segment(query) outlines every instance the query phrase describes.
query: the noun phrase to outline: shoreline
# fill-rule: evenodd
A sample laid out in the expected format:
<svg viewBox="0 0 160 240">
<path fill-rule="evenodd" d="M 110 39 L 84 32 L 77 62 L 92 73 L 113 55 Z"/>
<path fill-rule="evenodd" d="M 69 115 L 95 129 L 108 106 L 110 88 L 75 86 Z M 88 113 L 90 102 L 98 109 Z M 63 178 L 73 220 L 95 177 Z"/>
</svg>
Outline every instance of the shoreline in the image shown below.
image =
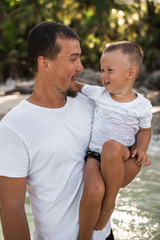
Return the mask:
<svg viewBox="0 0 160 240">
<path fill-rule="evenodd" d="M 9 95 L 4 96 L 0 96 L 0 120 L 14 107 L 19 103 L 28 97 L 31 94 L 21 94 L 16 92 L 16 93 Z M 160 106 L 153 106 L 152 109 L 152 115 L 153 113 L 152 122 L 152 127 L 151 125 L 152 130 L 152 134 L 155 135 L 160 134 Z"/>
<path fill-rule="evenodd" d="M 27 81 L 24 79 L 20 79 L 16 81 L 12 78 L 8 78 L 5 84 L 0 84 L 0 120 L 4 117 L 7 112 L 9 111 L 19 103 L 30 95 L 34 88 L 34 79 L 29 79 L 31 80 Z M 151 129 L 152 127 L 152 134 L 155 135 L 160 134 L 160 98 L 159 100 L 160 95 L 160 91 L 156 90 L 149 90 L 143 82 L 138 88 L 134 88 L 135 91 L 140 93 L 150 101 L 152 105 L 152 115 L 153 113 Z M 85 71 L 80 74 L 77 81 L 82 82 L 87 84 L 101 86 L 100 77 L 100 72 L 95 72 L 94 70 L 90 69 L 85 69 Z"/>
<path fill-rule="evenodd" d="M 0 120 L 14 107 L 29 96 L 31 94 L 21 94 L 16 92 L 16 93 L 9 95 L 4 96 L 0 96 Z M 152 127 L 152 133 L 153 135 L 160 134 L 160 107 L 159 105 L 157 106 L 153 106 L 152 109 L 152 113 L 153 115 L 152 120 L 152 124 L 151 129 Z"/>
</svg>

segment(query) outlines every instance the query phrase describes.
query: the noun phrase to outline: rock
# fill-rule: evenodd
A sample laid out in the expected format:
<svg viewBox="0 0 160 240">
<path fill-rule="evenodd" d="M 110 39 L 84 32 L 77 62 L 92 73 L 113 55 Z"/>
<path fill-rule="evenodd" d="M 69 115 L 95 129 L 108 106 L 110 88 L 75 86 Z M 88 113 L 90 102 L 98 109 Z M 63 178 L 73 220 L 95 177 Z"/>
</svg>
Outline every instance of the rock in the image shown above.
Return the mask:
<svg viewBox="0 0 160 240">
<path fill-rule="evenodd" d="M 152 120 L 151 128 L 153 136 L 155 134 L 160 134 L 160 106 L 158 107 L 153 107 L 152 110 L 153 115 Z"/>
<path fill-rule="evenodd" d="M 134 84 L 134 87 L 137 88 L 144 86 L 144 82 L 146 77 L 146 70 L 144 65 L 142 65 L 142 67 L 136 80 Z"/>
<path fill-rule="evenodd" d="M 146 80 L 145 83 L 145 85 L 148 89 L 153 90 L 160 90 L 160 70 L 157 70 L 155 71 L 151 74 L 149 76 Z"/>
<path fill-rule="evenodd" d="M 155 91 L 151 102 L 153 106 L 155 106 L 159 105 L 160 107 L 160 91 Z M 148 98 L 149 98 L 148 94 L 147 97 Z"/>
<path fill-rule="evenodd" d="M 160 91 L 149 90 L 144 86 L 141 87 L 135 90 L 140 93 L 145 97 L 150 100 L 150 101 L 153 106 L 160 105 Z"/>
<path fill-rule="evenodd" d="M 135 91 L 139 92 L 140 93 L 141 93 L 145 98 L 148 93 L 150 91 L 144 86 L 140 86 L 140 87 L 135 89 Z M 152 91 L 151 91 L 152 93 L 154 92 Z"/>
<path fill-rule="evenodd" d="M 29 94 L 33 92 L 34 86 L 34 80 L 29 80 L 31 81 L 27 81 L 17 82 L 16 87 L 16 91 L 20 92 L 22 94 Z"/>
<path fill-rule="evenodd" d="M 80 74 L 78 78 L 78 81 L 88 84 L 93 85 L 97 85 L 101 86 L 102 85 L 101 82 L 100 77 L 101 73 L 100 72 L 96 72 L 92 69 L 86 68 L 88 69 L 86 69 L 81 73 Z"/>
<path fill-rule="evenodd" d="M 6 79 L 6 86 L 8 86 L 14 88 L 15 88 L 16 84 L 16 81 L 12 78 L 10 77 Z"/>
<path fill-rule="evenodd" d="M 18 92 L 22 94 L 28 94 L 32 93 L 34 86 L 34 80 L 26 81 L 16 81 L 10 78 L 8 79 L 7 80 L 5 85 L 0 85 L 0 96 L 8 95 L 12 94 L 16 92 Z"/>
<path fill-rule="evenodd" d="M 0 96 L 6 95 L 4 94 L 8 91 L 14 91 L 16 84 L 15 80 L 11 79 L 13 78 L 8 78 L 5 83 L 6 84 L 0 84 Z"/>
</svg>

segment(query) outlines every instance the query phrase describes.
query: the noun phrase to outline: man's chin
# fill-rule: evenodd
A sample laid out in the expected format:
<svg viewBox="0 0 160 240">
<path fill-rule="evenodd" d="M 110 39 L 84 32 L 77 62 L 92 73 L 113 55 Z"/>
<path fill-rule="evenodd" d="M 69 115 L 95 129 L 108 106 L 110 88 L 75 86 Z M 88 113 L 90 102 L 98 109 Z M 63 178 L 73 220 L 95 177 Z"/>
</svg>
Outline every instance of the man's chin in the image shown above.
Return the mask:
<svg viewBox="0 0 160 240">
<path fill-rule="evenodd" d="M 72 97 L 76 97 L 78 92 L 77 90 L 73 90 L 71 89 L 66 92 L 66 96 Z"/>
</svg>

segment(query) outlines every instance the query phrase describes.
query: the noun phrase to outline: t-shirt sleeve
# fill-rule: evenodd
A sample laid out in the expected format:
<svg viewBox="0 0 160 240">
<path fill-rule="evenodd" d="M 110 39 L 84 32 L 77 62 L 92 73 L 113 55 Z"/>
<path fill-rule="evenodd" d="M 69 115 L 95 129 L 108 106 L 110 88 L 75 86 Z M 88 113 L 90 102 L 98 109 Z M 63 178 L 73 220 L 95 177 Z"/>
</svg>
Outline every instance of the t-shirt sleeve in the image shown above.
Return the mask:
<svg viewBox="0 0 160 240">
<path fill-rule="evenodd" d="M 102 87 L 98 86 L 89 85 L 85 85 L 85 87 L 84 85 L 81 91 L 82 93 L 88 97 L 93 100 L 96 100 L 102 93 Z"/>
<path fill-rule="evenodd" d="M 9 127 L 0 122 L 0 176 L 13 177 L 26 177 L 28 172 L 29 164 L 29 155 L 27 149 L 27 148 L 24 142 L 18 134 L 13 130 Z"/>
<path fill-rule="evenodd" d="M 150 128 L 151 126 L 152 115 L 151 108 L 152 110 L 152 106 L 149 100 L 145 99 L 145 101 L 143 103 L 143 108 L 142 106 L 141 113 L 139 119 L 139 127 L 144 128 Z"/>
</svg>

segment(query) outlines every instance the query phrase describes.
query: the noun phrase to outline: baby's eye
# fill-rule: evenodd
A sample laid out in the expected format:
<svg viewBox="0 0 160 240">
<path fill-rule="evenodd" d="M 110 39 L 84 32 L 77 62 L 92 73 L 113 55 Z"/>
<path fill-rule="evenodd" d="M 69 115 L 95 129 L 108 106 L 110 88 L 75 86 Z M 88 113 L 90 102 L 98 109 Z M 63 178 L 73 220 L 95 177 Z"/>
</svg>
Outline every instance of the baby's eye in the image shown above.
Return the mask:
<svg viewBox="0 0 160 240">
<path fill-rule="evenodd" d="M 109 68 L 108 70 L 109 72 L 113 71 L 113 69 Z"/>
<path fill-rule="evenodd" d="M 101 69 L 101 72 L 104 72 L 104 69 Z"/>
</svg>

